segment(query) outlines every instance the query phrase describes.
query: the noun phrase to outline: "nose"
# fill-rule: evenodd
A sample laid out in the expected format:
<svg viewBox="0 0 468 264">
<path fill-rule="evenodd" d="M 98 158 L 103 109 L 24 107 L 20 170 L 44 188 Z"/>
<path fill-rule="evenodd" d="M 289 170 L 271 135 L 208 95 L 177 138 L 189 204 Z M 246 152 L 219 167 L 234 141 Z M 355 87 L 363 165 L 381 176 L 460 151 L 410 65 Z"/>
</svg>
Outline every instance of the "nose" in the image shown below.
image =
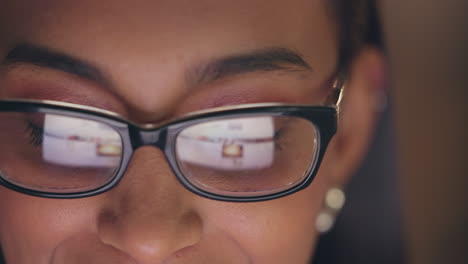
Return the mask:
<svg viewBox="0 0 468 264">
<path fill-rule="evenodd" d="M 193 206 L 194 195 L 188 191 L 181 185 L 173 174 L 164 156 L 160 150 L 154 147 L 147 146 L 140 148 L 136 151 L 122 180 L 115 188 L 106 194 L 106 206 L 102 210 L 98 222 L 98 232 L 102 241 L 128 254 L 141 264 L 150 263 L 160 263 L 179 250 L 195 244 L 201 239 L 202 225 L 201 218 Z"/>
</svg>

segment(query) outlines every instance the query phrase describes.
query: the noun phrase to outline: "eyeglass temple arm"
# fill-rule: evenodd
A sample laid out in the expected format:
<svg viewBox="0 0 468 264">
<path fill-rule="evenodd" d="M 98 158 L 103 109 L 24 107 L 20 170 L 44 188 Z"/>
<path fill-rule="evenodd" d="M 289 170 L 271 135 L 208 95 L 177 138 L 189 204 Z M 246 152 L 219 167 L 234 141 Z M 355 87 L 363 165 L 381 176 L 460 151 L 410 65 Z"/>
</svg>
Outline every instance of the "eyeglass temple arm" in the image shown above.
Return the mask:
<svg viewBox="0 0 468 264">
<path fill-rule="evenodd" d="M 341 73 L 339 73 L 333 84 L 332 90 L 326 100 L 326 105 L 331 105 L 335 107 L 337 111 L 338 119 L 339 121 L 339 117 L 341 110 L 341 106 L 344 92 L 345 84 L 345 74 Z"/>
</svg>

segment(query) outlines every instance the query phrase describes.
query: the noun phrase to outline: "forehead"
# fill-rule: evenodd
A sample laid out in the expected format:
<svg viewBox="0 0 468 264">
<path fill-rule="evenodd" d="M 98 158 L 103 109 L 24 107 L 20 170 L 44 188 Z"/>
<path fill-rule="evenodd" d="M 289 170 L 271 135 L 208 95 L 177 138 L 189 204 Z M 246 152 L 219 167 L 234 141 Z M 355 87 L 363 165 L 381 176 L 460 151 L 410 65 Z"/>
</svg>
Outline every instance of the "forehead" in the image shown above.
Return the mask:
<svg viewBox="0 0 468 264">
<path fill-rule="evenodd" d="M 185 0 L 94 0 L 45 0 L 41 1 L 21 0 L 5 0 L 1 13 L 3 28 L 12 35 L 18 35 L 22 38 L 31 38 L 40 42 L 54 41 L 58 46 L 60 42 L 69 47 L 78 46 L 82 48 L 92 45 L 94 49 L 109 49 L 110 42 L 115 46 L 117 42 L 120 47 L 135 46 L 152 50 L 164 51 L 168 50 L 209 48 L 208 41 L 216 39 L 216 44 L 228 47 L 243 45 L 246 49 L 256 45 L 260 42 L 267 43 L 298 46 L 295 42 L 309 40 L 317 33 L 324 33 L 324 28 L 330 20 L 322 0 L 208 0 L 189 1 Z M 330 37 L 322 34 L 322 38 Z M 239 44 L 240 38 L 245 40 Z M 314 42 L 320 42 L 318 38 Z"/>
<path fill-rule="evenodd" d="M 30 15 L 48 17 L 53 16 L 58 18 L 64 15 L 68 17 L 72 16 L 76 14 L 79 20 L 87 19 L 97 15 L 104 19 L 115 16 L 133 20 L 137 17 L 139 22 L 143 19 L 151 17 L 150 22 L 161 21 L 171 17 L 171 20 L 183 20 L 212 21 L 217 18 L 222 18 L 222 20 L 235 20 L 240 17 L 247 18 L 247 17 L 271 20 L 271 18 L 280 19 L 289 16 L 293 13 L 295 18 L 299 19 L 306 13 L 312 15 L 316 15 L 322 11 L 325 2 L 321 0 L 238 0 L 234 1 L 226 0 L 199 0 L 195 1 L 181 0 L 82 0 L 78 1 L 72 0 L 43 0 L 39 1 L 29 0 L 2 0 L 2 7 L 6 15 L 16 12 L 14 15 Z"/>
</svg>

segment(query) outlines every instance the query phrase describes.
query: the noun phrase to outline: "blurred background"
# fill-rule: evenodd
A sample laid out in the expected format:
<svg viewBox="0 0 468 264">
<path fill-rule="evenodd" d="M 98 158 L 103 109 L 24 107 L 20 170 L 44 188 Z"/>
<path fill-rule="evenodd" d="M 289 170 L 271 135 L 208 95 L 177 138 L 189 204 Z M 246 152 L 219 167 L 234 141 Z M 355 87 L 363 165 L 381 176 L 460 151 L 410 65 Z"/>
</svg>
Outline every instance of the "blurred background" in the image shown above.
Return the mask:
<svg viewBox="0 0 468 264">
<path fill-rule="evenodd" d="M 403 1 L 379 0 L 391 72 L 391 89 L 394 96 L 394 109 L 396 132 L 398 147 L 399 178 L 401 183 L 401 196 L 409 263 L 413 264 L 458 263 L 468 263 L 468 201 L 467 196 L 468 178 L 467 147 L 466 140 L 468 133 L 466 124 L 468 112 L 467 106 L 468 62 L 468 20 L 466 16 L 468 9 L 468 0 L 407 0 Z"/>
<path fill-rule="evenodd" d="M 390 263 L 429 264 L 444 263 L 468 263 L 468 195 L 467 151 L 467 111 L 468 55 L 468 20 L 466 16 L 468 9 L 468 0 L 407 0 L 403 1 L 381 0 L 376 3 L 379 15 L 375 23 L 374 34 L 378 34 L 378 25 L 380 21 L 389 67 L 389 87 L 390 103 L 381 120 L 373 146 L 365 163 L 355 176 L 347 189 L 347 203 L 333 231 L 321 237 L 316 258 L 313 263 L 337 264 Z"/>
</svg>

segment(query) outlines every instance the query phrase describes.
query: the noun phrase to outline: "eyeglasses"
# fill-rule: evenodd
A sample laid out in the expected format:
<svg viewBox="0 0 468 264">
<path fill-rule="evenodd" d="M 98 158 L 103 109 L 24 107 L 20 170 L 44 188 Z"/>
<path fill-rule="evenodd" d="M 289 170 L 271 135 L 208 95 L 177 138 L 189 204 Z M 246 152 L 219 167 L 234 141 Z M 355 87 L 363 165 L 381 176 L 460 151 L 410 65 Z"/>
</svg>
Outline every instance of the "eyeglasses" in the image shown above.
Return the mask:
<svg viewBox="0 0 468 264">
<path fill-rule="evenodd" d="M 281 197 L 303 189 L 311 183 L 319 167 L 327 146 L 337 128 L 337 107 L 276 104 L 254 104 L 219 108 L 196 112 L 160 126 L 148 125 L 140 126 L 124 119 L 114 113 L 90 107 L 60 102 L 37 100 L 0 100 L 0 184 L 15 191 L 36 196 L 52 198 L 78 198 L 96 195 L 111 189 L 122 179 L 134 151 L 140 147 L 149 145 L 162 149 L 174 174 L 182 185 L 194 193 L 210 199 L 239 202 L 262 201 Z M 158 178 L 158 171 L 153 175 Z"/>
</svg>

